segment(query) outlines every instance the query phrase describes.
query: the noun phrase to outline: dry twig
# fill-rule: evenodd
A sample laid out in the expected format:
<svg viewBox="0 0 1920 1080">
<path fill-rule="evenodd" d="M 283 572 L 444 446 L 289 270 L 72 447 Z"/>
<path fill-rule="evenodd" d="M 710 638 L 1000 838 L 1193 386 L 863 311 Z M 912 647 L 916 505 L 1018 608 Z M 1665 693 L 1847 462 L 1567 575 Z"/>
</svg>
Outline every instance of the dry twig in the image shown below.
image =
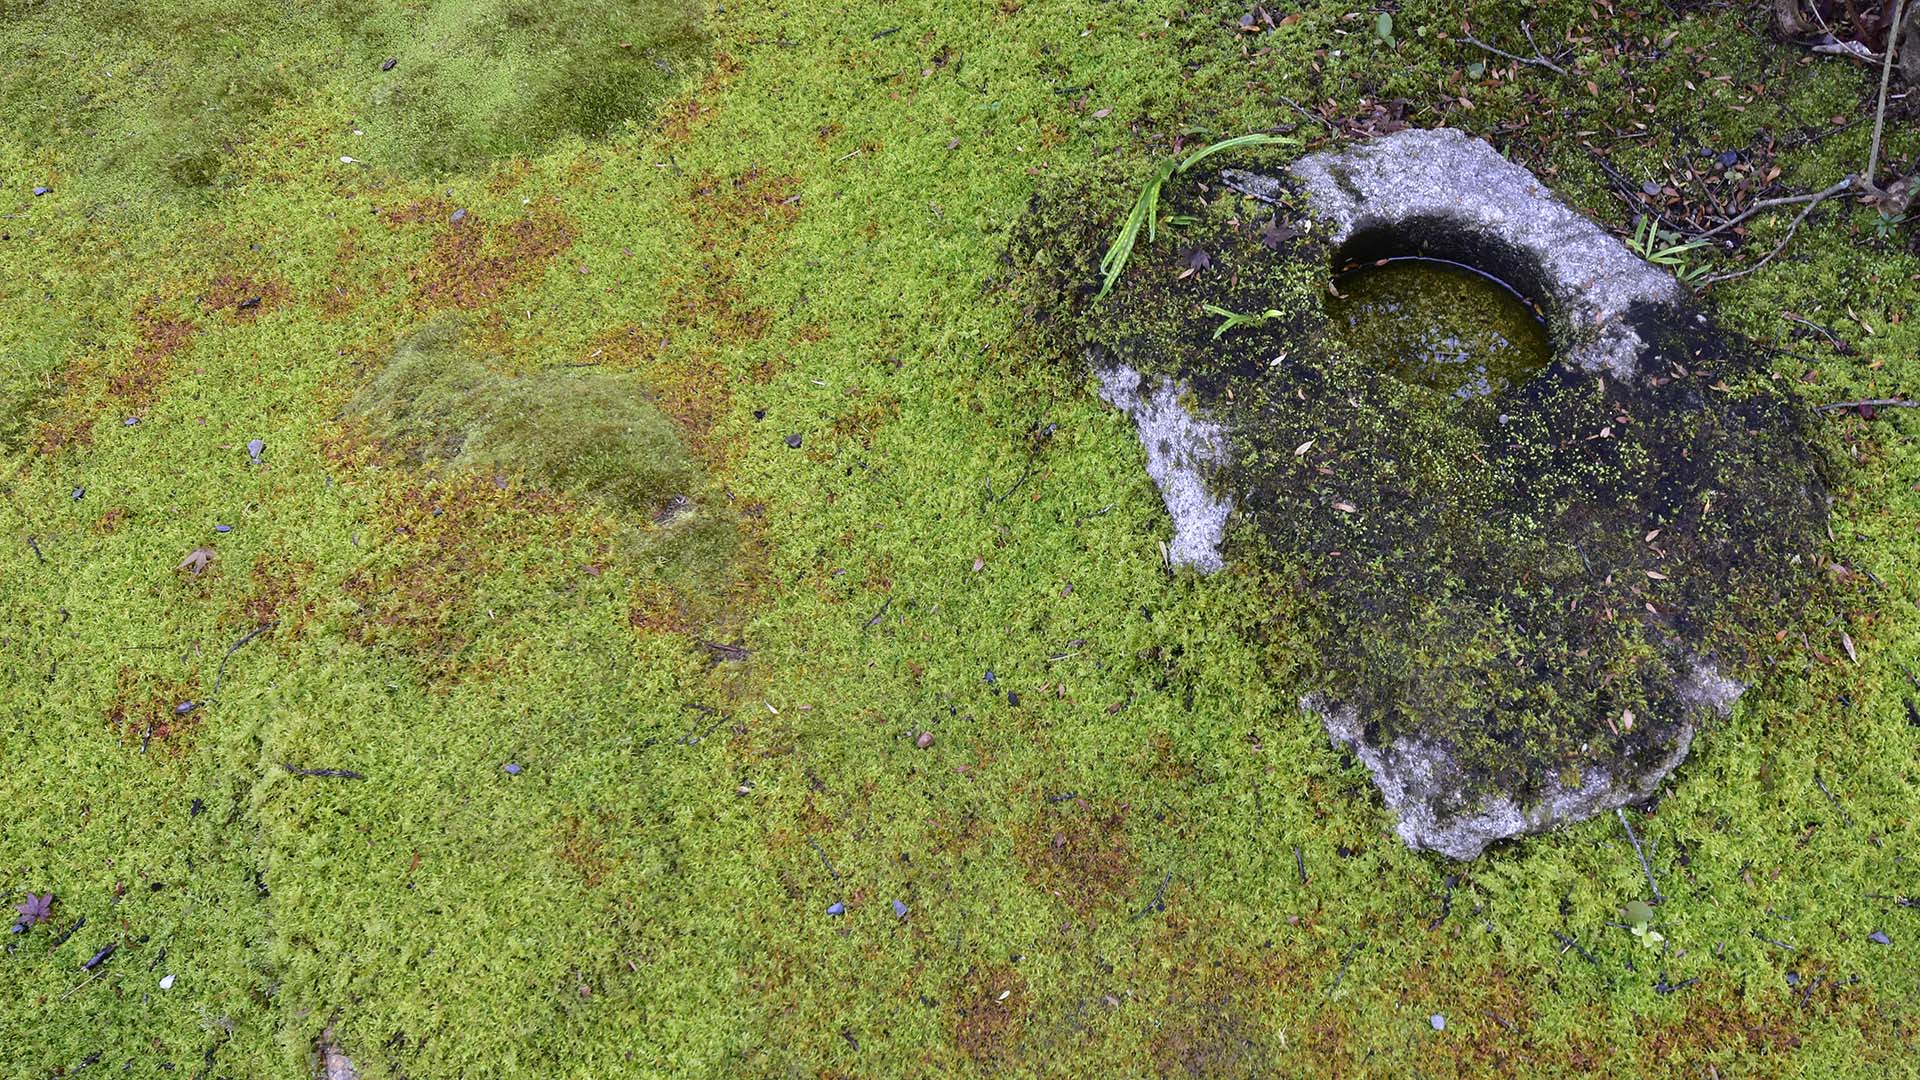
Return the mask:
<svg viewBox="0 0 1920 1080">
<path fill-rule="evenodd" d="M 1738 215 L 1707 231 L 1693 235 L 1690 239 L 1697 240 L 1708 239 L 1749 219 L 1758 213 L 1771 208 L 1808 202 L 1817 203 L 1843 193 L 1854 185 L 1855 177 L 1850 176 L 1819 192 L 1793 196 L 1760 200 Z"/>
<path fill-rule="evenodd" d="M 1824 412 L 1868 407 L 1881 408 L 1920 408 L 1920 402 L 1903 399 L 1881 398 L 1879 399 L 1866 399 L 1829 403 L 1813 407 L 1815 412 Z"/>
<path fill-rule="evenodd" d="M 1874 129 L 1868 166 L 1864 179 L 1865 187 L 1876 195 L 1882 194 L 1876 183 L 1891 76 L 1898 45 L 1898 40 L 1905 17 L 1905 0 L 1895 0 L 1893 20 L 1888 31 L 1888 39 L 1885 47 Z"/>
<path fill-rule="evenodd" d="M 1456 40 L 1518 63 L 1543 68 L 1554 72 L 1564 77 L 1572 77 L 1571 73 L 1565 68 L 1546 58 L 1540 51 L 1527 24 L 1523 22 L 1520 27 L 1528 40 L 1529 45 L 1535 48 L 1535 55 L 1530 58 L 1517 55 L 1487 44 L 1470 35 L 1460 35 Z"/>
<path fill-rule="evenodd" d="M 1852 188 L 1857 180 L 1852 175 L 1819 193 L 1819 198 L 1812 199 L 1793 220 L 1786 234 L 1775 248 L 1755 264 L 1744 269 L 1723 274 L 1711 275 L 1701 279 L 1702 285 L 1732 280 L 1757 271 L 1765 266 L 1784 251 L 1799 227 L 1814 209 L 1830 198 Z"/>
</svg>

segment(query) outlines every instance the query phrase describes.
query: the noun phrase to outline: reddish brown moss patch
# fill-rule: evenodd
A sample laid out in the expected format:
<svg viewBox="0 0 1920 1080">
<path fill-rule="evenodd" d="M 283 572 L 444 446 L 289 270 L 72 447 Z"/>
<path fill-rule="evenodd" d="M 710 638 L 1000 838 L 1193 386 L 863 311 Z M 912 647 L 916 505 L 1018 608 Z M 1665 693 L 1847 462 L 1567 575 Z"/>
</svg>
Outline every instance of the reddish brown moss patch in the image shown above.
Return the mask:
<svg viewBox="0 0 1920 1080">
<path fill-rule="evenodd" d="M 343 230 L 335 245 L 335 252 L 324 289 L 316 301 L 323 318 L 336 319 L 351 313 L 365 298 L 358 289 L 359 275 L 354 271 L 365 255 L 366 249 L 362 231 L 356 227 L 349 227 Z"/>
<path fill-rule="evenodd" d="M 398 207 L 382 208 L 379 212 L 379 219 L 390 228 L 399 228 L 411 225 L 448 221 L 455 207 L 451 202 L 439 197 L 428 197 L 414 200 Z"/>
<path fill-rule="evenodd" d="M 107 393 L 134 413 L 149 408 L 171 369 L 171 358 L 190 343 L 197 329 L 191 322 L 150 309 L 136 318 L 141 330 L 139 340 L 126 359 L 108 373 Z"/>
<path fill-rule="evenodd" d="M 424 310 L 451 308 L 470 310 L 494 302 L 511 289 L 535 278 L 561 252 L 571 245 L 575 236 L 571 223 L 555 210 L 543 210 L 504 225 L 486 225 L 471 211 L 459 222 L 448 220 L 436 233 L 427 256 L 408 271 L 417 306 Z"/>
<path fill-rule="evenodd" d="M 669 288 L 668 326 L 676 334 L 692 334 L 717 345 L 759 341 L 772 321 L 772 311 L 748 304 L 738 263 L 749 256 L 761 256 L 799 217 L 798 181 L 790 176 L 768 174 L 756 167 L 728 179 L 709 175 L 696 182 L 686 205 L 699 263 Z"/>
<path fill-rule="evenodd" d="M 992 1071 L 1014 1063 L 1027 1022 L 1028 1006 L 1026 979 L 1012 967 L 998 966 L 984 969 L 970 969 L 955 992 L 954 1042 L 957 1048 L 978 1066 Z"/>
<path fill-rule="evenodd" d="M 571 811 L 557 824 L 555 846 L 556 857 L 577 872 L 588 887 L 599 887 L 614 869 L 615 861 L 608 849 L 607 835 L 611 832 L 614 822 L 611 814 L 602 811 L 587 815 Z"/>
<path fill-rule="evenodd" d="M 687 595 L 658 580 L 642 580 L 637 582 L 629 600 L 628 623 L 635 630 L 650 634 L 690 634 L 698 624 Z"/>
<path fill-rule="evenodd" d="M 108 509 L 95 521 L 90 531 L 97 536 L 107 536 L 118 532 L 131 519 L 131 513 L 126 507 L 119 506 Z"/>
<path fill-rule="evenodd" d="M 176 744 L 198 725 L 199 708 L 177 713 L 177 708 L 184 703 L 197 701 L 194 685 L 188 681 L 167 678 L 123 664 L 117 671 L 113 693 L 104 711 L 105 720 L 123 740 L 150 748 L 155 745 Z"/>
<path fill-rule="evenodd" d="M 1199 960 L 1190 955 L 1173 969 L 1170 1000 L 1154 1010 L 1160 1021 L 1148 1047 L 1157 1074 L 1164 1077 L 1218 1078 L 1269 1076 L 1269 1055 L 1265 1031 L 1259 1018 L 1267 989 L 1265 979 L 1251 971 L 1212 960 Z"/>
<path fill-rule="evenodd" d="M 50 456 L 69 446 L 90 446 L 93 426 L 101 411 L 111 405 L 129 415 L 139 415 L 155 402 L 172 369 L 172 357 L 190 345 L 198 329 L 191 321 L 162 309 L 157 300 L 150 298 L 139 305 L 133 317 L 139 335 L 127 354 L 103 365 L 97 358 L 89 356 L 74 360 L 60 376 L 58 396 L 50 418 L 37 425 L 33 441 L 35 451 Z"/>
<path fill-rule="evenodd" d="M 210 313 L 219 312 L 230 322 L 247 322 L 284 304 L 290 291 L 287 281 L 277 275 L 262 279 L 240 274 L 223 274 L 212 281 L 200 297 L 200 310 Z"/>
<path fill-rule="evenodd" d="M 1400 1009 L 1405 1015 L 1424 1016 L 1440 1011 L 1447 1017 L 1449 1050 L 1445 1066 L 1436 1068 L 1436 1076 L 1524 1078 L 1537 1075 L 1541 1053 L 1550 1051 L 1533 1037 L 1537 1019 L 1533 1003 L 1541 993 L 1530 972 L 1517 972 L 1497 963 L 1485 970 L 1462 976 L 1454 947 L 1446 945 L 1435 955 L 1380 982 L 1393 990 Z"/>
<path fill-rule="evenodd" d="M 292 561 L 278 555 L 261 555 L 255 559 L 250 571 L 251 589 L 238 605 L 237 620 L 251 628 L 273 623 L 277 625 L 278 635 L 283 638 L 298 637 L 312 620 L 316 610 L 313 601 L 302 597 L 303 588 L 314 572 L 313 563 Z"/>
<path fill-rule="evenodd" d="M 363 645 L 391 644 L 406 650 L 439 674 L 451 674 L 459 655 L 475 636 L 475 612 L 471 598 L 478 580 L 500 569 L 502 554 L 536 541 L 541 523 L 566 515 L 572 507 L 566 500 L 542 492 L 512 490 L 487 477 L 458 476 L 430 484 L 411 484 L 385 496 L 375 518 L 389 527 L 382 545 L 391 553 L 381 568 L 359 570 L 341 588 L 362 609 L 347 623 L 347 637 Z"/>
<path fill-rule="evenodd" d="M 592 361 L 638 373 L 647 386 L 654 404 L 676 423 L 688 448 L 708 468 L 722 467 L 736 445 L 720 443 L 715 430 L 732 403 L 732 386 L 727 370 L 706 350 L 690 350 L 669 356 L 662 353 L 666 339 L 656 331 L 631 324 L 596 339 L 586 354 Z"/>
<path fill-rule="evenodd" d="M 1685 1011 L 1670 1020 L 1647 1021 L 1631 1071 L 1644 1076 L 1706 1075 L 1716 1059 L 1738 1058 L 1744 1066 L 1738 1075 L 1752 1077 L 1799 1075 L 1786 1055 L 1799 1046 L 1807 1015 L 1783 993 L 1771 992 L 1748 998 L 1729 980 L 1715 973 L 1683 991 Z"/>
<path fill-rule="evenodd" d="M 847 409 L 833 419 L 830 429 L 839 441 L 856 443 L 864 449 L 871 449 L 876 433 L 899 414 L 900 396 L 891 393 L 870 395 L 860 387 L 849 387 L 845 395 L 852 401 Z"/>
<path fill-rule="evenodd" d="M 1030 885 L 1058 899 L 1083 916 L 1095 911 L 1117 907 L 1133 892 L 1136 872 L 1126 828 L 1129 805 L 1102 807 L 1078 797 L 1061 803 L 1043 804 L 1032 821 L 1017 837 L 1017 854 Z"/>
<path fill-rule="evenodd" d="M 708 103 L 721 97 L 744 65 L 729 53 L 719 50 L 714 54 L 712 66 L 697 89 L 666 105 L 662 110 L 663 122 L 661 130 L 668 141 L 679 144 L 689 143 L 694 132 L 712 116 L 716 109 Z"/>
</svg>

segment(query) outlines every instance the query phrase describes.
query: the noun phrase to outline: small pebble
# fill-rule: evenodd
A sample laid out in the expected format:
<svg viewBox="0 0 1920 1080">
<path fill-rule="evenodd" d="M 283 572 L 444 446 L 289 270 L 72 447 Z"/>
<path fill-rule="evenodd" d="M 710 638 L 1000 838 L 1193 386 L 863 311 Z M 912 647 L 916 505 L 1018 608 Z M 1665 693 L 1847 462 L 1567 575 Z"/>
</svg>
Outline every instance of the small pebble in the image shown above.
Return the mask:
<svg viewBox="0 0 1920 1080">
<path fill-rule="evenodd" d="M 1434 1014 L 1429 1018 L 1429 1022 L 1432 1028 L 1436 1031 L 1445 1031 L 1446 1021 L 1444 1016 L 1440 1014 Z"/>
<path fill-rule="evenodd" d="M 397 64 L 397 58 L 388 58 L 381 64 L 381 71 L 391 71 Z"/>
<path fill-rule="evenodd" d="M 928 749 L 934 744 L 934 736 L 932 732 L 928 731 L 922 731 L 915 741 L 918 748 L 923 749 Z"/>
<path fill-rule="evenodd" d="M 263 440 L 255 438 L 247 443 L 247 451 L 251 460 L 256 464 L 260 463 L 265 444 Z"/>
<path fill-rule="evenodd" d="M 467 216 L 467 210 L 464 208 L 458 208 L 450 215 L 450 221 L 454 223 L 462 222 Z"/>
<path fill-rule="evenodd" d="M 892 909 L 897 918 L 905 919 L 909 912 L 908 906 L 902 901 L 896 899 L 892 901 Z"/>
<path fill-rule="evenodd" d="M 128 416 L 123 422 L 123 426 L 136 426 L 140 421 L 137 416 Z"/>
<path fill-rule="evenodd" d="M 803 440 L 802 435 L 797 432 L 786 437 L 785 442 L 791 448 L 797 449 L 801 447 Z"/>
<path fill-rule="evenodd" d="M 836 917 L 841 916 L 845 913 L 844 903 L 836 902 L 827 907 L 827 915 Z"/>
<path fill-rule="evenodd" d="M 1016 692 L 1010 691 L 1007 694 L 1007 699 L 1010 705 L 1017 706 L 1020 704 L 1020 698 Z"/>
<path fill-rule="evenodd" d="M 175 715 L 183 715 L 192 711 L 197 707 L 197 703 L 192 700 L 186 700 L 176 705 L 173 711 Z"/>
<path fill-rule="evenodd" d="M 174 984 L 176 977 L 172 974 L 168 974 L 159 980 L 159 988 L 163 990 L 170 990 Z"/>
<path fill-rule="evenodd" d="M 983 681 L 990 685 L 996 684 L 996 676 L 993 670 L 989 668 L 984 671 Z"/>
<path fill-rule="evenodd" d="M 517 763 L 509 762 L 504 766 L 504 770 L 507 774 L 516 776 L 520 774 L 522 768 Z"/>
<path fill-rule="evenodd" d="M 71 497 L 73 501 L 79 501 L 84 497 L 85 491 L 85 487 L 75 487 L 72 492 Z"/>
<path fill-rule="evenodd" d="M 215 531 L 222 534 L 230 532 L 232 530 L 232 526 L 227 524 L 216 524 Z"/>
<path fill-rule="evenodd" d="M 1868 940 L 1883 946 L 1891 944 L 1891 938 L 1883 931 L 1876 931 L 1868 934 Z"/>
<path fill-rule="evenodd" d="M 33 190 L 33 195 L 36 197 L 47 195 L 51 192 L 51 188 L 46 186 L 36 186 Z"/>
</svg>

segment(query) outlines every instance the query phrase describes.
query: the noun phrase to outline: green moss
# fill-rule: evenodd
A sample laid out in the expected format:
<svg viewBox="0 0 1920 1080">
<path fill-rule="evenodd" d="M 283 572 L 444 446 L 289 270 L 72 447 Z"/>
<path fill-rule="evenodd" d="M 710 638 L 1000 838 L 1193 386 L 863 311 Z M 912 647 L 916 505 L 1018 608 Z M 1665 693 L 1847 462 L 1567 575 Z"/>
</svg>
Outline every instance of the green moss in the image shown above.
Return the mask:
<svg viewBox="0 0 1920 1080">
<path fill-rule="evenodd" d="M 1897 1075 L 1911 1057 L 1911 873 L 1919 741 L 1905 705 L 1919 660 L 1911 417 L 1822 414 L 1839 457 L 1834 560 L 1855 572 L 1814 602 L 1807 639 L 1754 643 L 1759 686 L 1701 745 L 1655 814 L 1634 818 L 1669 901 L 1655 909 L 1664 955 L 1612 925 L 1646 885 L 1616 822 L 1596 822 L 1453 868 L 1400 847 L 1366 780 L 1293 705 L 1327 639 L 1328 612 L 1299 573 L 1273 568 L 1204 581 L 1160 569 L 1165 522 L 1132 432 L 1022 326 L 1044 312 L 1001 260 L 1038 190 L 1078 191 L 1091 212 L 1055 208 L 1038 262 L 1083 283 L 1141 179 L 1174 143 L 1303 121 L 1280 94 L 1342 122 L 1384 110 L 1485 133 L 1609 223 L 1631 221 L 1583 143 L 1608 151 L 1633 184 L 1663 179 L 1700 146 L 1758 148 L 1776 131 L 1783 184 L 1805 190 L 1864 159 L 1863 128 L 1795 141 L 1861 109 L 1869 74 L 1748 31 L 1738 11 L 1674 17 L 1664 5 L 1473 5 L 1474 33 L 1518 51 L 1522 16 L 1546 45 L 1581 34 L 1601 95 L 1533 68 L 1469 79 L 1453 6 L 1400 3 L 1396 51 L 1371 41 L 1368 13 L 1315 6 L 1267 35 L 1237 29 L 1245 5 L 801 3 L 716 9 L 706 81 L 675 80 L 657 117 L 619 93 L 610 129 L 537 93 L 574 80 L 515 30 L 444 32 L 456 59 L 423 76 L 422 14 L 504 8 L 0 5 L 0 67 L 11 123 L 0 129 L 0 382 L 33 428 L 82 404 L 93 442 L 47 453 L 9 442 L 0 472 L 0 773 L 3 900 L 51 890 L 55 914 L 0 955 L 0 1073 L 194 1074 L 302 1077 L 328 1024 L 368 1077 L 981 1074 L 1228 1073 Z M 619 372 L 667 414 L 739 528 L 737 560 L 629 541 L 634 514 L 356 445 L 340 416 L 425 317 L 420 291 L 454 208 L 488 223 L 564 214 L 574 242 L 476 299 L 464 332 L 490 377 Z M 1914 259 L 1830 205 L 1768 269 L 1725 287 L 1727 316 L 1785 350 L 1770 382 L 1796 397 L 1888 396 L 1915 381 Z M 145 300 L 196 327 L 135 426 L 94 396 L 138 348 Z M 1315 320 L 1325 280 L 1251 280 L 1227 305 Z M 452 114 L 446 140 L 377 94 L 404 85 L 488 104 Z M 219 180 L 203 190 L 160 179 L 166 146 L 219 148 Z M 213 303 L 226 274 L 285 284 L 250 315 Z M 148 742 L 113 715 L 172 718 L 174 691 L 206 703 Z M 590 68 L 626 33 L 616 24 L 553 48 Z M 540 100 L 525 157 L 482 161 Z M 1777 243 L 1787 219 L 1762 215 L 1740 261 Z M 1133 270 L 1130 278 L 1173 269 L 1178 229 Z M 1074 859 L 1122 850 L 1079 893 Z M 1779 312 L 1817 321 L 1851 346 L 1841 352 Z M 173 569 L 199 545 L 216 553 L 199 577 Z M 295 776 L 287 766 L 355 770 L 364 780 Z M 120 946 L 93 981 L 79 964 L 110 942 Z"/>
<path fill-rule="evenodd" d="M 698 6 L 669 0 L 619 4 L 527 3 L 516 0 L 435 0 L 427 4 L 383 5 L 351 0 L 305 5 L 238 5 L 212 0 L 157 6 L 114 0 L 87 0 L 74 4 L 25 4 L 9 24 L 1 48 L 12 60 L 0 74 L 0 101 L 29 145 L 59 152 L 57 166 L 63 175 L 90 174 L 114 188 L 116 213 L 149 212 L 156 197 L 203 202 L 213 189 L 242 187 L 251 177 L 241 157 L 277 110 L 307 103 L 318 88 L 339 93 L 352 112 L 343 119 L 358 133 L 349 158 L 401 173 L 435 172 L 476 165 L 497 157 L 536 152 L 567 136 L 602 137 L 632 119 L 648 119 L 666 95 L 699 67 L 704 51 Z"/>
</svg>

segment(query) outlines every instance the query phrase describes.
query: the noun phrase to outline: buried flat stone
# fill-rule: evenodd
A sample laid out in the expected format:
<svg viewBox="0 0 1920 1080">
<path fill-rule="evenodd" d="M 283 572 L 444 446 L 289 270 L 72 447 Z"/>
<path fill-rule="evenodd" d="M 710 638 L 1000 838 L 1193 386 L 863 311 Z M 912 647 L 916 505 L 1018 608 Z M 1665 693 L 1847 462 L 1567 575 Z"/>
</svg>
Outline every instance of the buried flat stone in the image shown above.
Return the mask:
<svg viewBox="0 0 1920 1080">
<path fill-rule="evenodd" d="M 1408 131 L 1269 170 L 1248 162 L 1174 183 L 1162 196 L 1176 242 L 1141 247 L 1111 300 L 1088 307 L 1063 302 L 1069 335 L 1092 361 L 1103 397 L 1132 418 L 1173 522 L 1168 560 L 1209 573 L 1229 566 L 1275 583 L 1314 630 L 1319 676 L 1302 703 L 1370 772 L 1408 845 L 1465 860 L 1499 839 L 1543 830 L 1650 797 L 1688 754 L 1702 721 L 1731 710 L 1754 643 L 1804 595 L 1823 540 L 1826 503 L 1802 409 L 1768 377 L 1749 344 L 1717 327 L 1686 291 L 1479 139 L 1442 130 Z M 1353 270 L 1405 263 L 1405 293 L 1354 299 Z M 1463 282 L 1431 277 L 1434 267 L 1495 278 L 1512 296 L 1475 307 Z M 1545 340 L 1537 362 L 1525 359 L 1530 332 Z M 1194 249 L 1209 253 L 1207 270 L 1188 272 Z"/>
</svg>

